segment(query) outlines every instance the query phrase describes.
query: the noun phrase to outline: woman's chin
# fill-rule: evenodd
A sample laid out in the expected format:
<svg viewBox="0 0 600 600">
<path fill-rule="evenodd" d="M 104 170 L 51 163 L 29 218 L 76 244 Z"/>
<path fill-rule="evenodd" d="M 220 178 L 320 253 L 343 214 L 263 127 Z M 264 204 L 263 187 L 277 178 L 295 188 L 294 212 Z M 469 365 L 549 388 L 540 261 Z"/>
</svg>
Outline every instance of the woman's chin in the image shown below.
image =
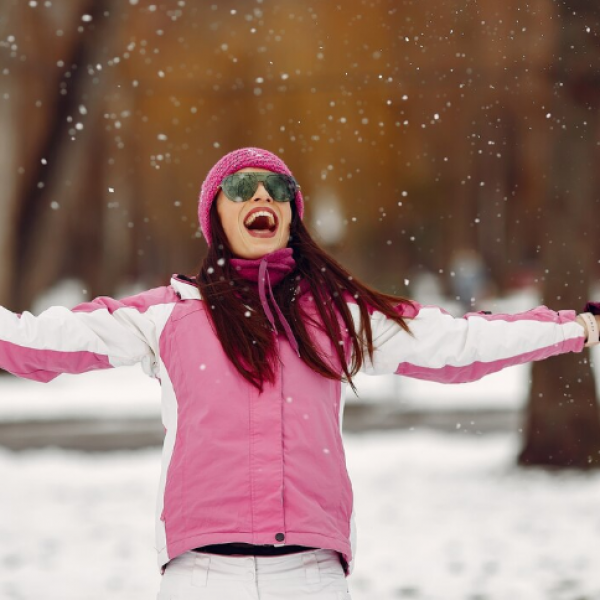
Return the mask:
<svg viewBox="0 0 600 600">
<path fill-rule="evenodd" d="M 243 244 L 234 250 L 234 252 L 238 257 L 248 259 L 258 259 L 265 255 L 284 247 L 282 240 L 273 237 L 267 238 L 252 237 L 248 236 L 249 239 L 245 239 Z"/>
</svg>

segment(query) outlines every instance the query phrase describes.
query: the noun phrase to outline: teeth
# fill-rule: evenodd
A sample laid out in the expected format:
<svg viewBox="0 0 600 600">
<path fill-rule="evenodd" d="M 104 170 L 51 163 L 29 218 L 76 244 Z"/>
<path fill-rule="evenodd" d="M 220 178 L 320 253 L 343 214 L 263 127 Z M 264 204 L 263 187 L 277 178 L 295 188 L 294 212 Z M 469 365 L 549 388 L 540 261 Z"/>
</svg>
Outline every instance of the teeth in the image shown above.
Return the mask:
<svg viewBox="0 0 600 600">
<path fill-rule="evenodd" d="M 256 211 L 249 216 L 245 221 L 245 225 L 248 226 L 252 224 L 254 220 L 260 216 L 266 216 L 269 220 L 269 226 L 275 225 L 275 220 L 274 216 L 271 212 L 267 211 Z"/>
</svg>

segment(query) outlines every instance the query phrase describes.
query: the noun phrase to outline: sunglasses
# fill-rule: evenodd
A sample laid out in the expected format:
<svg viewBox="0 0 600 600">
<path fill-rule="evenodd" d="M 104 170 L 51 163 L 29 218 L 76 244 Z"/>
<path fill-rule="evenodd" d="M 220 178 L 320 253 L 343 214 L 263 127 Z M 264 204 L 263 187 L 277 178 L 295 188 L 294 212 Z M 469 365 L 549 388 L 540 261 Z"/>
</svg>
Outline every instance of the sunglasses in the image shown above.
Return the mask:
<svg viewBox="0 0 600 600">
<path fill-rule="evenodd" d="M 263 183 L 270 196 L 277 202 L 290 202 L 295 199 L 296 193 L 300 188 L 295 179 L 289 175 L 258 172 L 245 172 L 230 175 L 224 178 L 220 186 L 227 198 L 235 202 L 244 202 L 250 200 L 255 194 L 258 188 L 259 183 Z"/>
</svg>

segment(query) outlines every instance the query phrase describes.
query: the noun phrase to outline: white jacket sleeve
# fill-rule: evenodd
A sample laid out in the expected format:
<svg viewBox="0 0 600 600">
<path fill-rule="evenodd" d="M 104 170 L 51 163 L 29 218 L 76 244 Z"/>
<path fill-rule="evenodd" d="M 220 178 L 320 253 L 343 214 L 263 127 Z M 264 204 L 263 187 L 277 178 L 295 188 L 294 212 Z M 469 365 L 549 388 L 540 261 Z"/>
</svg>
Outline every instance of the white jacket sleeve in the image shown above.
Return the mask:
<svg viewBox="0 0 600 600">
<path fill-rule="evenodd" d="M 156 375 L 158 346 L 152 314 L 154 308 L 166 305 L 168 298 L 168 288 L 157 288 L 119 301 L 104 296 L 71 309 L 55 306 L 36 316 L 28 312 L 16 314 L 0 306 L 0 367 L 18 376 L 44 382 L 48 382 L 62 373 L 77 373 L 134 364 L 140 362 L 148 375 Z"/>
<path fill-rule="evenodd" d="M 375 350 L 372 363 L 366 358 L 362 370 L 366 374 L 398 374 L 437 382 L 454 383 L 469 382 L 512 365 L 544 359 L 550 356 L 573 351 L 582 351 L 585 339 L 584 329 L 576 320 L 576 311 L 553 311 L 544 306 L 513 315 L 500 314 L 470 313 L 461 318 L 453 317 L 437 306 L 421 306 L 415 303 L 413 308 L 406 312 L 410 334 L 379 312 L 372 313 L 371 320 Z"/>
</svg>

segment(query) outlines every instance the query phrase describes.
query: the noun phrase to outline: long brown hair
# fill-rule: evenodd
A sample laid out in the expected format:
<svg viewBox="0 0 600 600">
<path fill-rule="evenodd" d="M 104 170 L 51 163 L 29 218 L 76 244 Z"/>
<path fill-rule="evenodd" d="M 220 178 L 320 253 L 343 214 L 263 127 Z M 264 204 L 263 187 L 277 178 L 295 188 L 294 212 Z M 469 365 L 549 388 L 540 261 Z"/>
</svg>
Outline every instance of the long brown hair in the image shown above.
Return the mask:
<svg viewBox="0 0 600 600">
<path fill-rule="evenodd" d="M 318 245 L 308 232 L 292 204 L 292 216 L 289 245 L 293 250 L 296 267 L 273 290 L 275 299 L 288 322 L 298 343 L 302 360 L 312 369 L 326 378 L 348 381 L 356 392 L 352 379 L 364 364 L 365 352 L 372 361 L 374 348 L 369 310 L 377 310 L 408 332 L 409 328 L 395 307 L 400 304 L 411 304 L 408 299 L 382 293 L 359 281 Z M 234 257 L 218 216 L 214 201 L 210 213 L 212 241 L 196 279 L 201 296 L 205 302 L 210 320 L 226 354 L 241 375 L 262 392 L 264 382 L 274 383 L 277 357 L 276 344 L 270 325 L 262 308 L 256 286 L 241 277 L 229 262 Z M 307 324 L 320 329 L 326 333 L 335 349 L 337 361 L 333 362 L 319 351 L 308 331 Z M 297 300 L 301 282 L 312 296 L 319 320 L 308 315 Z M 360 311 L 360 325 L 357 332 L 347 301 L 348 295 L 353 297 Z M 350 341 L 352 361 L 348 367 L 340 319 Z M 337 362 L 343 374 L 334 366 Z"/>
</svg>

